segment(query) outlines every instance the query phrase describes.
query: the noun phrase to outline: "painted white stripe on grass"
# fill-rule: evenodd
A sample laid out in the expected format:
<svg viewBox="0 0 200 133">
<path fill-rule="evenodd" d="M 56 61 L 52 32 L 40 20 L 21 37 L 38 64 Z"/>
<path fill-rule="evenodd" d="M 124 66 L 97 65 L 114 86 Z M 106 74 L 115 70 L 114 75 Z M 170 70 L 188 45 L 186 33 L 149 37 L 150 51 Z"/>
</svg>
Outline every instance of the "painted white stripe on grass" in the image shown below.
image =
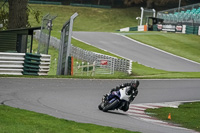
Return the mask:
<svg viewBox="0 0 200 133">
<path fill-rule="evenodd" d="M 154 47 L 143 43 L 135 40 L 124 35 L 121 35 L 117 33 L 114 34 L 116 34 L 126 38 L 132 41 L 140 44 L 144 46 L 149 47 L 161 52 L 171 55 L 175 57 L 177 57 L 184 60 L 194 63 L 200 65 L 200 63 L 196 62 L 186 58 L 176 55 L 173 54 L 160 49 Z"/>
</svg>

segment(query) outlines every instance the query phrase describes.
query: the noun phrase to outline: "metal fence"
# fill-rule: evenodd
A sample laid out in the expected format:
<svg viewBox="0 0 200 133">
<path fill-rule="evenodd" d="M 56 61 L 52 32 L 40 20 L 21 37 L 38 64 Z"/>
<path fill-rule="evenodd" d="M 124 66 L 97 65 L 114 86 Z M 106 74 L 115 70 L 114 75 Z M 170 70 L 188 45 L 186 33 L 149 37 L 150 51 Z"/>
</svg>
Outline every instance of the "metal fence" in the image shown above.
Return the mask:
<svg viewBox="0 0 200 133">
<path fill-rule="evenodd" d="M 106 55 L 94 52 L 85 50 L 82 49 L 74 46 L 72 46 L 71 49 L 71 54 L 69 54 L 75 58 L 88 62 L 91 64 L 95 61 L 99 59 L 106 59 L 110 60 L 113 64 L 115 72 L 116 71 L 120 71 L 128 73 L 131 73 L 132 69 L 132 62 L 130 60 L 124 59 L 118 59 L 118 58 Z"/>
<path fill-rule="evenodd" d="M 40 35 L 39 40 L 38 49 L 37 53 L 40 54 L 48 54 L 48 50 L 49 46 L 50 38 L 52 27 L 52 21 L 58 16 L 53 16 L 49 14 L 47 14 L 47 15 L 43 17 L 42 22 Z M 46 37 L 47 36 L 49 37 Z"/>
<path fill-rule="evenodd" d="M 66 21 L 62 28 L 61 32 L 61 36 L 59 49 L 59 53 L 57 69 L 57 75 L 70 75 L 70 73 L 68 69 L 69 69 L 69 59 L 71 44 L 72 31 L 73 27 L 74 20 L 78 15 L 77 11 L 76 13 L 73 14 L 68 21 Z"/>
<path fill-rule="evenodd" d="M 90 51 L 84 50 L 78 47 L 76 47 L 72 45 L 71 47 L 71 51 L 70 56 L 74 56 L 72 57 L 88 62 L 90 62 L 91 65 L 95 60 L 100 59 L 107 59 L 112 60 L 113 63 L 114 61 L 114 70 L 117 71 L 125 72 L 129 74 L 131 74 L 132 70 L 132 62 L 131 60 L 123 59 L 119 59 L 115 57 L 110 56 L 98 53 Z M 58 49 L 60 44 L 60 40 L 54 37 L 51 37 L 50 41 L 50 45 L 57 49 Z M 36 33 L 34 37 L 37 39 L 40 34 L 38 33 L 41 31 L 36 31 Z M 47 35 L 46 37 L 48 37 Z"/>
</svg>

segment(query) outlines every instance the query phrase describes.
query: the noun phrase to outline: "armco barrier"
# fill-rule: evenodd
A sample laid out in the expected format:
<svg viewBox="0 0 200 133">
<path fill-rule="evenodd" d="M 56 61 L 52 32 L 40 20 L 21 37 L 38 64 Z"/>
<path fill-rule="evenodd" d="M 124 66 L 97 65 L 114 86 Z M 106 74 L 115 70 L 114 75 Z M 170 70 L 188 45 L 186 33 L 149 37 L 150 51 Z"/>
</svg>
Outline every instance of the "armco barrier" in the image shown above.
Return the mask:
<svg viewBox="0 0 200 133">
<path fill-rule="evenodd" d="M 23 73 L 25 75 L 47 75 L 47 73 L 49 72 L 50 66 L 49 68 L 50 62 L 50 55 L 36 54 L 26 53 L 25 57 Z"/>
<path fill-rule="evenodd" d="M 23 69 L 24 59 L 24 55 L 26 54 L 22 53 L 8 53 L 0 52 L 0 74 L 18 75 L 22 75 Z"/>
<path fill-rule="evenodd" d="M 44 54 L 39 55 L 20 53 L 8 53 L 0 52 L 0 74 L 15 75 L 21 75 L 25 74 L 32 75 L 48 75 L 48 74 L 50 67 L 50 55 L 42 55 Z"/>
</svg>

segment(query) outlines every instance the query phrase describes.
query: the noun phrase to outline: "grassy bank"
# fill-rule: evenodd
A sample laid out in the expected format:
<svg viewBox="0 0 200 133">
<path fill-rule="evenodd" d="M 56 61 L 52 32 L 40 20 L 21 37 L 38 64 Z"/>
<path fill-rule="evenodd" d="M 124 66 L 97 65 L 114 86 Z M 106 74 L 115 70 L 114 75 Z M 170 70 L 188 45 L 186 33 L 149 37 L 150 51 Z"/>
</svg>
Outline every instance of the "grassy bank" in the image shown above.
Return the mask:
<svg viewBox="0 0 200 133">
<path fill-rule="evenodd" d="M 192 103 L 188 103 L 180 105 L 178 108 L 165 108 L 151 109 L 147 109 L 146 112 L 153 114 L 152 116 L 168 122 L 173 123 L 179 124 L 184 127 L 198 131 L 200 131 L 200 117 L 199 113 L 200 107 L 200 102 L 196 102 Z M 168 119 L 168 116 L 170 112 L 171 114 L 171 120 Z"/>
<path fill-rule="evenodd" d="M 127 36 L 136 40 L 152 46 L 157 48 L 179 56 L 184 57 L 186 58 L 200 63 L 199 52 L 200 54 L 200 43 L 199 45 L 200 40 L 200 36 L 195 35 L 181 34 L 172 33 L 156 32 L 145 32 L 141 33 L 133 34 Z"/>
<path fill-rule="evenodd" d="M 129 79 L 136 78 L 141 79 L 139 78 L 145 79 L 143 78 L 154 79 L 152 78 L 158 79 L 183 78 L 200 78 L 200 72 L 172 72 L 161 70 L 156 69 L 148 67 L 145 66 L 137 63 L 138 62 L 133 62 L 132 65 L 132 73 L 131 75 L 127 75 L 126 73 L 119 72 L 115 72 L 115 74 L 113 75 L 104 75 L 86 76 L 81 76 L 83 75 L 75 76 L 71 77 L 74 78 L 90 78 L 113 79 L 111 78 L 118 79 Z M 39 77 L 60 78 L 65 78 L 68 76 L 56 76 L 57 64 L 58 52 L 59 51 L 50 46 L 49 53 L 51 56 L 51 62 L 49 76 L 41 76 Z M 72 44 L 76 45 L 74 46 L 80 47 L 83 49 L 112 56 L 119 58 L 122 58 L 120 57 L 105 51 L 97 48 L 90 45 L 85 44 L 79 41 L 72 39 Z M 37 51 L 37 45 L 34 45 L 33 51 Z M 33 42 L 36 44 L 37 44 L 37 42 Z M 2 75 L 0 75 L 0 76 L 4 76 Z M 34 75 L 33 77 L 35 77 Z M 70 77 L 69 75 L 68 77 Z"/>
<path fill-rule="evenodd" d="M 0 105 L 0 117 L 1 115 L 0 124 L 1 133 L 103 133 L 126 133 L 137 133 L 117 128 L 98 126 L 98 125 L 83 123 L 78 123 L 71 121 L 60 119 L 47 115 L 24 110 L 10 107 L 4 105 Z"/>
<path fill-rule="evenodd" d="M 73 30 L 76 31 L 98 31 L 109 32 L 113 32 L 120 29 L 121 28 L 132 26 L 136 26 L 137 25 L 137 21 L 135 18 L 139 16 L 140 16 L 140 7 L 130 8 L 116 8 L 108 9 L 96 8 L 80 7 L 66 6 L 58 5 L 60 6 L 54 5 L 46 5 L 30 4 L 31 8 L 34 10 L 39 10 L 43 16 L 48 13 L 49 13 L 55 16 L 57 15 L 57 18 L 53 21 L 53 25 L 52 36 L 59 38 L 60 38 L 60 32 L 63 25 L 70 17 L 72 15 L 76 12 L 79 14 L 75 20 L 74 23 Z M 34 21 L 33 16 L 30 16 L 30 21 L 32 26 L 40 26 L 40 24 L 37 24 L 35 20 Z"/>
<path fill-rule="evenodd" d="M 103 9 L 97 8 L 77 7 L 67 6 L 45 5 L 38 5 L 30 4 L 31 8 L 35 9 L 40 10 L 42 15 L 49 13 L 54 15 L 58 15 L 56 19 L 53 21 L 53 25 L 52 36 L 60 38 L 60 31 L 63 25 L 69 18 L 74 12 L 78 12 L 79 16 L 75 19 L 74 24 L 73 30 L 78 31 L 92 31 L 115 32 L 115 30 L 125 27 L 136 26 L 138 21 L 135 18 L 140 15 L 140 9 L 136 7 L 135 8 L 113 9 Z M 199 54 L 200 52 L 200 45 L 198 45 L 200 41 L 200 37 L 195 35 L 188 35 L 171 33 L 151 32 L 132 32 L 132 34 L 127 36 L 129 37 L 147 44 L 169 52 L 195 61 L 200 62 Z M 112 78 L 110 77 L 119 78 L 179 78 L 200 78 L 200 72 L 170 72 L 147 67 L 137 63 L 138 62 L 133 62 L 132 70 L 132 74 L 128 76 L 124 74 L 109 75 L 92 77 L 93 78 Z M 72 44 L 78 47 L 91 51 L 113 56 L 118 58 L 122 58 L 102 50 L 97 48 L 90 45 L 85 44 L 76 40 L 72 39 Z M 56 73 L 58 50 L 51 49 L 49 53 L 52 57 L 51 63 L 51 67 L 49 75 L 55 75 Z M 32 17 L 30 17 L 32 26 L 39 26 Z"/>
</svg>

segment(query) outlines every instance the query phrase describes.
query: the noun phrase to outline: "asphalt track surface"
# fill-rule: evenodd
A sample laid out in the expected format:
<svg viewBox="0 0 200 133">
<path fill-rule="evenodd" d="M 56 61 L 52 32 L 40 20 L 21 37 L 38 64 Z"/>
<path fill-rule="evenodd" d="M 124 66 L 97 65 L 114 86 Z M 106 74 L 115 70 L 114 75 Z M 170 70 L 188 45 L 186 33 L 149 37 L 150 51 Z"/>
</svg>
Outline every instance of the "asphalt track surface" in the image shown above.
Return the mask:
<svg viewBox="0 0 200 133">
<path fill-rule="evenodd" d="M 100 111 L 97 107 L 101 100 L 103 94 L 107 93 L 109 90 L 117 85 L 125 82 L 129 82 L 131 80 L 94 80 L 72 79 L 50 79 L 16 78 L 0 78 L 0 103 L 11 106 L 51 115 L 60 118 L 62 118 L 79 122 L 89 123 L 126 129 L 133 131 L 139 131 L 145 133 L 191 133 L 195 131 L 182 128 L 178 128 L 161 125 L 137 119 L 126 114 L 122 112 L 116 111 L 112 111 L 107 113 Z M 139 92 L 136 98 L 133 103 L 157 103 L 177 101 L 185 101 L 200 100 L 199 93 L 200 95 L 200 79 L 195 79 L 189 80 L 140 80 Z"/>
<path fill-rule="evenodd" d="M 79 40 L 99 48 L 110 52 L 123 57 L 147 66 L 158 69 L 170 71 L 192 72 L 200 72 L 200 63 L 197 63 L 181 57 L 176 56 L 161 50 L 152 47 L 141 43 L 134 40 L 118 34 L 101 32 L 73 32 L 73 37 Z"/>
</svg>

